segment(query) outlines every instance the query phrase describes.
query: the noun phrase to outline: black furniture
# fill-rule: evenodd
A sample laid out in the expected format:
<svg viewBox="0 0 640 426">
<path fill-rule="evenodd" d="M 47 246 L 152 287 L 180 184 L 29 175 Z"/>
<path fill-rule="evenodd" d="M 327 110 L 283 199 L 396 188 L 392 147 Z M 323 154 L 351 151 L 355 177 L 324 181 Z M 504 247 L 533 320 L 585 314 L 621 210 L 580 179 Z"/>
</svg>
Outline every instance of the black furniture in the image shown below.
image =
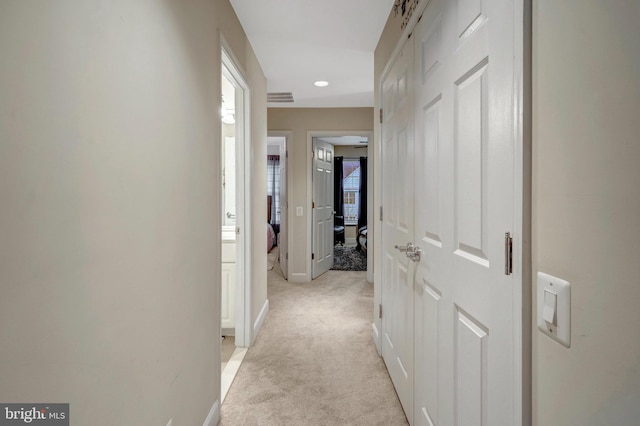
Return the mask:
<svg viewBox="0 0 640 426">
<path fill-rule="evenodd" d="M 334 216 L 334 245 L 338 244 L 345 245 L 345 235 L 344 216 Z"/>
</svg>

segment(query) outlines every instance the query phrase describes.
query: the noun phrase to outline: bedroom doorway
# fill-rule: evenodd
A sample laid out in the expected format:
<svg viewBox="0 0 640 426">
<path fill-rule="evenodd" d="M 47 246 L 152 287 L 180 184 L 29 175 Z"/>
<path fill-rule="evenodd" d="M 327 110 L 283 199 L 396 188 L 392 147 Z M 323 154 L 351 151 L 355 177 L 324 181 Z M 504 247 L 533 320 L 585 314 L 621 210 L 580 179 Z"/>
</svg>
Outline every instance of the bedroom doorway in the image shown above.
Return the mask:
<svg viewBox="0 0 640 426">
<path fill-rule="evenodd" d="M 287 162 L 287 141 L 291 134 L 284 132 L 269 132 L 267 140 L 267 207 L 268 213 L 267 217 L 268 229 L 268 269 L 272 270 L 277 262 L 285 279 L 288 279 L 288 249 L 289 245 L 288 236 L 288 183 Z"/>
<path fill-rule="evenodd" d="M 369 142 L 373 137 L 371 132 L 307 132 L 311 148 L 319 143 L 331 145 L 332 177 L 332 186 L 325 192 L 332 192 L 331 201 L 332 224 L 329 228 L 329 237 L 320 234 L 322 227 L 326 231 L 327 226 L 321 227 L 314 218 L 310 227 L 311 235 L 311 244 L 313 256 L 312 262 L 317 260 L 318 253 L 322 248 L 320 242 L 328 241 L 327 245 L 331 251 L 333 262 L 329 269 L 348 271 L 367 271 L 367 278 L 370 283 L 373 279 L 373 263 L 372 250 L 367 250 L 367 247 L 372 247 L 372 235 L 368 231 L 368 225 L 372 220 L 373 215 L 372 198 L 367 195 L 373 190 L 371 168 L 368 164 L 369 150 Z M 314 211 L 312 217 L 317 216 L 318 201 L 316 199 L 322 187 L 316 172 L 317 168 L 312 166 L 309 178 L 313 196 L 310 203 Z M 316 264 L 311 264 L 312 278 L 318 277 Z"/>
</svg>

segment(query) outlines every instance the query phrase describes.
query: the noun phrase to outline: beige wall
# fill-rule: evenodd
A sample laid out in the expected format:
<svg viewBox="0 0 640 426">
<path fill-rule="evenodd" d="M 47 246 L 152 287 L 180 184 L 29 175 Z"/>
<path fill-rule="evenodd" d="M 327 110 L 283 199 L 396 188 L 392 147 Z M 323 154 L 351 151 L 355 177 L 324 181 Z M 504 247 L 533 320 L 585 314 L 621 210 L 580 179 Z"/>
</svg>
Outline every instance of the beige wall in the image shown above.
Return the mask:
<svg viewBox="0 0 640 426">
<path fill-rule="evenodd" d="M 572 346 L 567 349 L 533 329 L 533 422 L 538 426 L 601 425 L 636 425 L 640 416 L 640 266 L 636 241 L 640 241 L 640 144 L 637 139 L 640 132 L 640 52 L 637 42 L 640 38 L 640 7 L 636 1 L 603 2 L 596 0 L 569 0 L 561 1 L 533 1 L 533 236 L 533 273 L 543 271 L 567 280 L 572 284 Z M 400 20 L 391 15 L 375 53 L 375 82 L 379 81 L 384 67 L 400 36 Z M 376 121 L 375 151 L 379 143 L 379 127 Z M 376 115 L 379 107 L 379 98 L 376 92 Z"/>
<path fill-rule="evenodd" d="M 342 156 L 346 158 L 351 158 L 356 159 L 360 157 L 368 157 L 368 150 L 366 145 L 356 146 L 342 146 L 336 145 L 334 148 L 334 152 L 335 156 Z"/>
<path fill-rule="evenodd" d="M 310 243 L 307 238 L 307 228 L 311 226 L 310 207 L 307 203 L 307 177 L 312 172 L 308 168 L 306 155 L 312 153 L 307 140 L 307 131 L 373 131 L 373 108 L 268 108 L 268 131 L 291 131 L 291 139 L 288 144 L 289 159 L 288 166 L 291 174 L 289 191 L 290 203 L 290 216 L 289 277 L 294 281 L 299 280 L 310 272 Z M 301 217 L 296 216 L 296 206 L 303 206 L 305 214 Z"/>
<path fill-rule="evenodd" d="M 569 280 L 572 292 L 572 348 L 567 349 L 534 330 L 534 412 L 537 425 L 637 425 L 640 417 L 640 266 L 637 243 L 640 239 L 640 119 L 640 25 L 640 7 L 637 1 L 564 0 L 533 2 L 533 133 L 534 147 L 533 170 L 534 200 L 533 215 L 534 271 L 543 271 Z"/>
<path fill-rule="evenodd" d="M 146 2 L 61 0 L 54 2 L 25 0 L 0 3 L 0 130 L 0 402 L 70 402 L 72 424 L 112 425 L 117 424 L 164 425 L 173 417 L 173 424 L 200 425 L 219 396 L 220 248 L 219 174 L 220 170 L 220 123 L 217 118 L 220 94 L 219 31 L 224 34 L 247 71 L 253 91 L 253 155 L 261 155 L 266 134 L 265 80 L 242 30 L 226 0 L 175 2 L 152 0 Z M 254 188 L 264 188 L 264 173 L 257 167 Z M 257 299 L 266 297 L 266 286 L 253 292 Z M 266 261 L 254 256 L 256 268 Z M 262 275 L 253 277 L 260 287 Z"/>
</svg>

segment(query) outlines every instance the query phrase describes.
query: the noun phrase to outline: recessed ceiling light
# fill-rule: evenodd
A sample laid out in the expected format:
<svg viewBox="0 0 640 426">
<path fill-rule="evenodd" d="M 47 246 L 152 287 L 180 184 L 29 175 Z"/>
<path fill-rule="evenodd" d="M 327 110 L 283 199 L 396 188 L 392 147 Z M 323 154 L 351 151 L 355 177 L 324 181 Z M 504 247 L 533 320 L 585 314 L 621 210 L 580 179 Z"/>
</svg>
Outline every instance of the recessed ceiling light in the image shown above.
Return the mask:
<svg viewBox="0 0 640 426">
<path fill-rule="evenodd" d="M 330 84 L 326 81 L 318 81 L 314 82 L 314 85 L 318 87 L 325 87 L 329 85 Z"/>
</svg>

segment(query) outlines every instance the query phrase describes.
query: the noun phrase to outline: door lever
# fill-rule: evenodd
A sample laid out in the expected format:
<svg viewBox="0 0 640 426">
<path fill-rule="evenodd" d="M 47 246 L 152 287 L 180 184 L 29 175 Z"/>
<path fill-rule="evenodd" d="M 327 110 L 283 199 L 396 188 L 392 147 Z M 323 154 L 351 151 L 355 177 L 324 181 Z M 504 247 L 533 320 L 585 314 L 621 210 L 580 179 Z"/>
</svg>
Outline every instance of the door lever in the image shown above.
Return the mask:
<svg viewBox="0 0 640 426">
<path fill-rule="evenodd" d="M 414 245 L 410 242 L 405 246 L 403 246 L 395 245 L 395 248 L 402 252 L 408 253 L 413 251 L 413 249 Z"/>
<path fill-rule="evenodd" d="M 414 245 L 414 244 L 410 242 L 405 246 L 401 246 L 395 245 L 395 248 L 401 252 L 404 252 L 408 258 L 415 262 L 420 261 L 422 250 L 420 247 Z"/>
</svg>

